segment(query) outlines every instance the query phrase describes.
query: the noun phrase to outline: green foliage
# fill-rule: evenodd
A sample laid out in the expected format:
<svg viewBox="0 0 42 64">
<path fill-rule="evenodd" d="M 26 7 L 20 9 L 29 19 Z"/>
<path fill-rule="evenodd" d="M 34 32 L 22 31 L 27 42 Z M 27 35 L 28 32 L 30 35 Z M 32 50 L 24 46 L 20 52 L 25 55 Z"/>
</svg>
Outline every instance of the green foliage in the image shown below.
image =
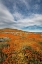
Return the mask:
<svg viewBox="0 0 42 64">
<path fill-rule="evenodd" d="M 42 42 L 37 42 L 41 45 L 42 45 Z"/>
<path fill-rule="evenodd" d="M 1 44 L 0 43 L 0 48 L 2 48 L 10 46 L 9 44 L 3 44 L 5 43 Z"/>
<path fill-rule="evenodd" d="M 0 42 L 6 42 L 10 41 L 10 38 L 6 37 L 2 38 L 0 38 Z"/>
<path fill-rule="evenodd" d="M 31 46 L 26 46 L 28 45 L 24 46 L 23 45 L 22 50 L 27 50 L 25 49 L 32 50 Z"/>
</svg>

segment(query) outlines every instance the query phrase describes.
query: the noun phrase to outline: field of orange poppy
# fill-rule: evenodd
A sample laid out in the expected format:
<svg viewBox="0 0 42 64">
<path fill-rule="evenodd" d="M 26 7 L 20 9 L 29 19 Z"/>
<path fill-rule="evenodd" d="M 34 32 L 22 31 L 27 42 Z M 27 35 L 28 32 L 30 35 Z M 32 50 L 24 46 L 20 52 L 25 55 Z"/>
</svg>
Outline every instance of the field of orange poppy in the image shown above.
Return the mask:
<svg viewBox="0 0 42 64">
<path fill-rule="evenodd" d="M 10 29 L 6 28 L 8 29 L 0 29 L 0 64 L 42 64 L 42 33 L 40 33 L 28 32 L 24 31 L 15 29 Z"/>
</svg>

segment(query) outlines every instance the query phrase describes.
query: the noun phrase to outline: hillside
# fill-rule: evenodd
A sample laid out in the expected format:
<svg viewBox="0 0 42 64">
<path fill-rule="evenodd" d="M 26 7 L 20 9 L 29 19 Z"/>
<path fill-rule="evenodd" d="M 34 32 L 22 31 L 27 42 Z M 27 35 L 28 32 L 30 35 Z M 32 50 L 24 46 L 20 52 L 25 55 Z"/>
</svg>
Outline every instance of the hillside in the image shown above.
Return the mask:
<svg viewBox="0 0 42 64">
<path fill-rule="evenodd" d="M 0 29 L 0 64 L 42 64 L 42 33 L 40 33 L 28 32 L 24 31 L 15 29 L 5 28 L 7 29 Z"/>
</svg>

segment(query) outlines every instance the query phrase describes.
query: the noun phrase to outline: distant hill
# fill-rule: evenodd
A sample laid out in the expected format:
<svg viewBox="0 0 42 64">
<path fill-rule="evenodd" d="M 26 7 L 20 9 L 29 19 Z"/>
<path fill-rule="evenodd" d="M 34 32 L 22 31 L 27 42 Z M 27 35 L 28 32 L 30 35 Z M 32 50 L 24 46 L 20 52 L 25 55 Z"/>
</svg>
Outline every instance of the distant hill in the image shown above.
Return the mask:
<svg viewBox="0 0 42 64">
<path fill-rule="evenodd" d="M 2 30 L 2 32 L 6 31 L 7 32 L 21 32 L 32 33 L 38 34 L 42 34 L 42 32 L 33 32 L 25 31 L 17 29 L 7 28 L 3 28 L 5 29 L 0 29 L 0 33 Z"/>
</svg>

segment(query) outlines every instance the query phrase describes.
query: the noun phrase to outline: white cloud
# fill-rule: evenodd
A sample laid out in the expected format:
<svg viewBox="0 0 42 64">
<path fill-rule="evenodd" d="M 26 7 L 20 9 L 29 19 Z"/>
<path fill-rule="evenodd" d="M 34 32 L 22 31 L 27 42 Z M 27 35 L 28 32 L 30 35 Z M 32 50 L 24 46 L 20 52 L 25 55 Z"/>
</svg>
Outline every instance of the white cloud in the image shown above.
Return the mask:
<svg viewBox="0 0 42 64">
<path fill-rule="evenodd" d="M 31 14 L 31 16 L 29 16 L 25 17 L 25 16 L 18 12 L 17 11 L 12 14 L 10 12 L 7 8 L 6 6 L 1 3 L 0 4 L 0 28 L 8 28 L 6 27 L 11 28 L 23 29 L 21 28 L 29 26 L 40 25 L 38 26 L 42 25 L 42 14 Z M 17 20 L 18 21 L 15 21 L 15 17 Z"/>
<path fill-rule="evenodd" d="M 14 22 L 14 19 L 12 15 L 5 6 L 1 3 L 0 4 L 0 22 L 4 22 L 2 23 L 6 22 L 11 21 L 9 22 Z"/>
<path fill-rule="evenodd" d="M 29 17 L 22 19 L 17 21 L 17 25 L 21 27 L 31 26 L 36 25 L 42 25 L 42 15 L 40 14 L 41 15 L 37 14 L 34 14 Z"/>
<path fill-rule="evenodd" d="M 27 0 L 20 0 L 26 7 L 29 11 L 30 7 L 29 1 L 31 0 L 28 0 L 28 3 Z"/>
<path fill-rule="evenodd" d="M 38 0 L 39 4 L 41 0 Z"/>
<path fill-rule="evenodd" d="M 40 7 L 40 5 L 39 4 L 35 4 L 33 7 L 34 10 L 38 10 Z"/>
<path fill-rule="evenodd" d="M 13 15 L 13 17 L 17 19 L 17 20 L 21 20 L 24 16 L 20 13 L 18 12 L 14 12 Z"/>
</svg>

